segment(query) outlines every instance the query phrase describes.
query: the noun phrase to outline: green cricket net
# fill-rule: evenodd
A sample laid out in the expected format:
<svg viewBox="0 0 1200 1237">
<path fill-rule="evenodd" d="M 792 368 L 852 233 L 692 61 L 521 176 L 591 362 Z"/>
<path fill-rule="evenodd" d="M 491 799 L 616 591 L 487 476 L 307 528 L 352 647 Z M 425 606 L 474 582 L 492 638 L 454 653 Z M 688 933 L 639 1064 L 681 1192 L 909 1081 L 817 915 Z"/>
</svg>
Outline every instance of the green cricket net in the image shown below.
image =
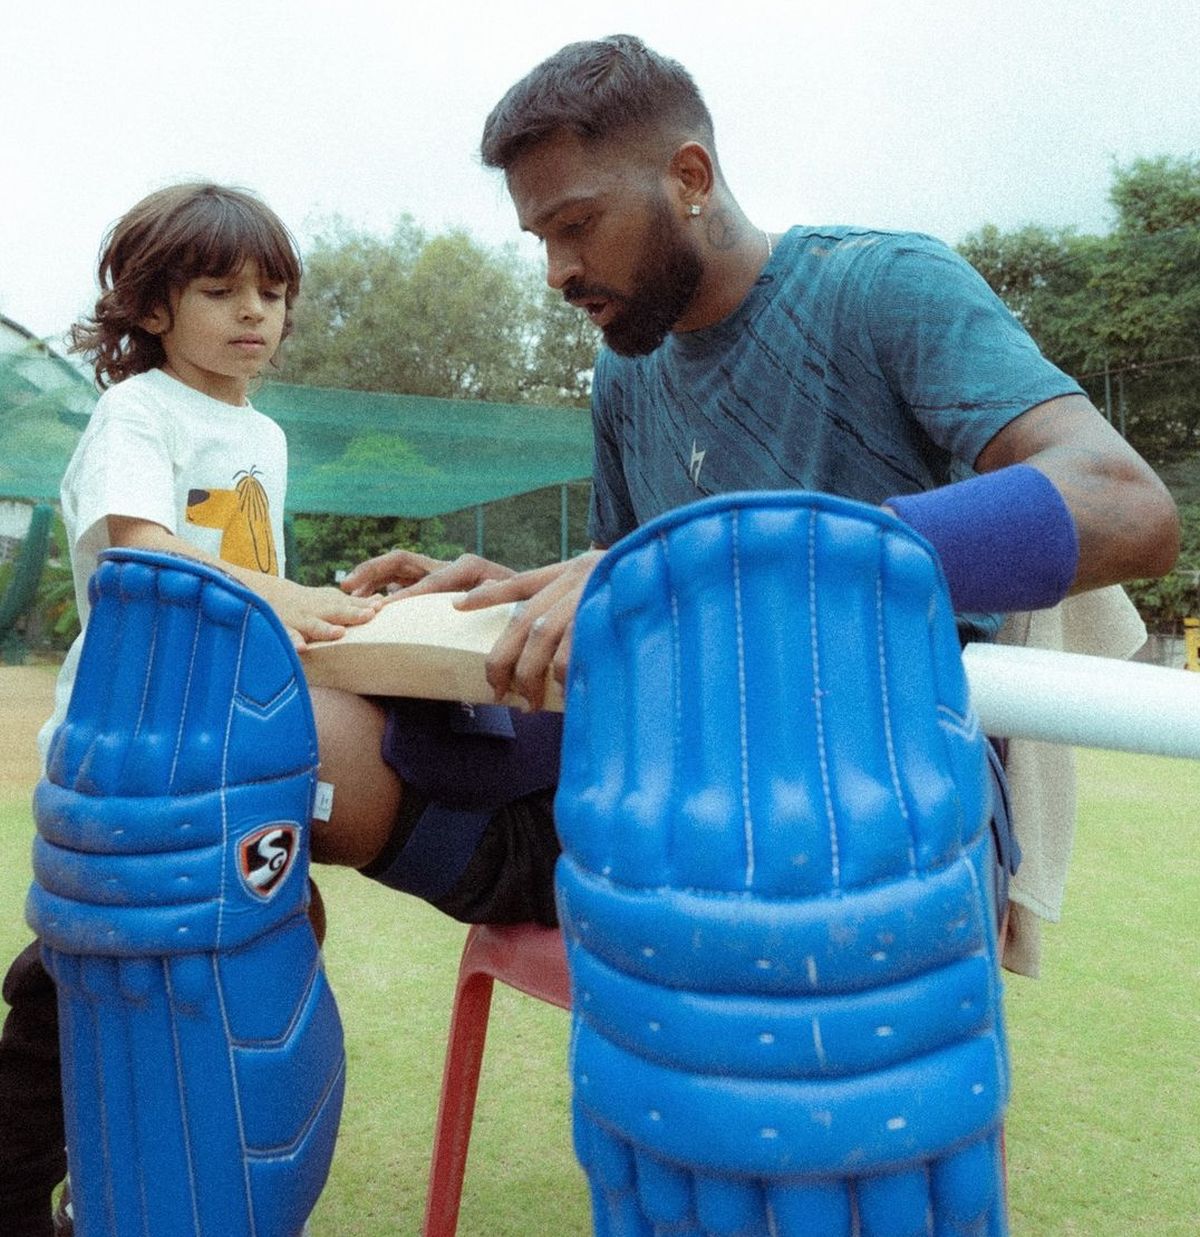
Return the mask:
<svg viewBox="0 0 1200 1237">
<path fill-rule="evenodd" d="M 575 409 L 500 404 L 295 386 L 267 381 L 252 397 L 254 405 L 280 423 L 289 441 L 288 509 L 294 512 L 429 518 L 590 476 L 591 430 L 588 413 Z M 73 365 L 6 319 L 0 319 L 0 497 L 57 501 L 61 477 L 96 400 L 92 384 Z"/>
</svg>

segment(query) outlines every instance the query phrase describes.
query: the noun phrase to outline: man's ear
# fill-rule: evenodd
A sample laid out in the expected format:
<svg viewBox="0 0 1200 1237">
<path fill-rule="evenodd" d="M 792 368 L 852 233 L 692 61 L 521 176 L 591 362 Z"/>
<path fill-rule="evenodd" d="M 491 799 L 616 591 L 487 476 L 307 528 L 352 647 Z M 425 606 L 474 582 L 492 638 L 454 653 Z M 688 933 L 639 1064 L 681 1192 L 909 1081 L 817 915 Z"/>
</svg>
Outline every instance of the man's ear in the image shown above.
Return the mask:
<svg viewBox="0 0 1200 1237">
<path fill-rule="evenodd" d="M 690 141 L 680 146 L 674 153 L 670 162 L 669 172 L 677 190 L 679 201 L 684 210 L 690 212 L 691 206 L 705 207 L 714 191 L 715 179 L 713 159 L 708 150 L 698 142 Z"/>
<path fill-rule="evenodd" d="M 149 334 L 157 336 L 166 333 L 170 328 L 172 322 L 167 307 L 160 305 L 149 314 L 138 321 L 138 325 Z"/>
</svg>

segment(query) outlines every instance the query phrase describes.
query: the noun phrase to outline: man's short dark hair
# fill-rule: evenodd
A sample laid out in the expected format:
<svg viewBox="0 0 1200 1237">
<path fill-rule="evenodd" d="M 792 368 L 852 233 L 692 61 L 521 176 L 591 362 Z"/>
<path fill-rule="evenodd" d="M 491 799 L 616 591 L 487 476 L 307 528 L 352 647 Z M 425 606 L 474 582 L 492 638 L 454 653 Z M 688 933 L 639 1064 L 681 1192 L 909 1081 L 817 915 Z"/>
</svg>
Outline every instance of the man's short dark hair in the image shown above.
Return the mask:
<svg viewBox="0 0 1200 1237">
<path fill-rule="evenodd" d="M 634 35 L 617 34 L 599 40 L 571 43 L 534 68 L 527 76 L 510 88 L 486 120 L 481 145 L 481 156 L 486 166 L 508 170 L 521 154 L 558 131 L 569 131 L 587 143 L 600 143 L 625 132 L 657 133 L 677 141 L 696 139 L 713 149 L 712 118 L 690 74 L 679 64 L 653 51 Z"/>
</svg>

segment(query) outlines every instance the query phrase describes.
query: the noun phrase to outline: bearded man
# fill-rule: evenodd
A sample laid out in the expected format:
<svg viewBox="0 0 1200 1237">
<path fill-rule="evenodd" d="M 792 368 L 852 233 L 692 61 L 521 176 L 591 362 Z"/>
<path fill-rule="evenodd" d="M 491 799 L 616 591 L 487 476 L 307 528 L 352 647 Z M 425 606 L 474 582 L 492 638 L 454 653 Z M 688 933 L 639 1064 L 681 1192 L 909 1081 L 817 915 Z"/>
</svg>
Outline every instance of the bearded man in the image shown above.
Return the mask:
<svg viewBox="0 0 1200 1237">
<path fill-rule="evenodd" d="M 520 225 L 544 243 L 548 282 L 600 327 L 605 345 L 597 356 L 592 398 L 595 444 L 589 554 L 520 575 L 472 555 L 448 564 L 398 550 L 359 566 L 342 586 L 362 594 L 397 584 L 414 592 L 469 589 L 462 608 L 523 602 L 488 660 L 488 678 L 499 699 L 514 690 L 536 711 L 543 705 L 548 672 L 564 681 L 579 595 L 605 548 L 657 516 L 695 500 L 736 490 L 811 490 L 885 506 L 920 532 L 938 553 L 964 640 L 991 638 L 1005 613 L 1051 606 L 1068 594 L 1168 571 L 1179 549 L 1174 502 L 1151 469 L 1090 404 L 1079 384 L 1052 364 L 978 274 L 950 248 L 928 236 L 843 226 L 798 226 L 776 235 L 749 221 L 720 170 L 710 113 L 688 71 L 627 34 L 565 46 L 512 86 L 485 121 L 482 161 L 504 172 Z M 556 728 L 544 722 L 537 731 L 537 787 L 519 779 L 522 805 L 479 817 L 470 835 L 487 841 L 489 864 L 474 854 L 469 885 L 489 887 L 478 913 L 553 919 L 549 885 L 557 843 L 550 814 Z M 436 835 L 413 824 L 427 797 L 414 792 L 395 829 L 386 814 L 404 791 L 401 780 L 346 828 L 330 830 L 333 860 L 350 862 L 403 889 L 406 838 Z M 360 784 L 375 785 L 380 767 L 361 735 L 382 736 L 390 769 L 412 768 L 387 753 L 387 736 L 412 732 L 411 706 L 319 700 L 333 759 L 344 745 Z M 997 824 L 997 902 L 1001 913 L 1018 852 L 1006 829 Z M 461 913 L 461 889 L 441 905 Z"/>
</svg>

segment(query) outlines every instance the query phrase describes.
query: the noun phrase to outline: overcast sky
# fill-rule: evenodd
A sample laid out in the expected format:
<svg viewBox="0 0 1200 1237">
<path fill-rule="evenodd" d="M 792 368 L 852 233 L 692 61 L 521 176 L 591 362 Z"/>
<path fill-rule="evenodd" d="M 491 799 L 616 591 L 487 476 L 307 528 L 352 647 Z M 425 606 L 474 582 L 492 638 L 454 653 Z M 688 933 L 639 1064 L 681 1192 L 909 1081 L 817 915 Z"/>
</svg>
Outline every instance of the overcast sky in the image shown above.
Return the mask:
<svg viewBox="0 0 1200 1237">
<path fill-rule="evenodd" d="M 1200 154 L 1200 4 L 1195 0 L 805 0 L 611 0 L 586 6 L 507 0 L 239 0 L 26 1 L 7 5 L 0 33 L 0 311 L 42 335 L 56 335 L 94 301 L 94 255 L 107 226 L 146 192 L 179 179 L 203 177 L 252 187 L 268 199 L 304 244 L 331 214 L 383 233 L 405 211 L 432 230 L 460 224 L 489 245 L 518 239 L 513 213 L 498 175 L 480 168 L 476 151 L 482 120 L 506 87 L 564 42 L 626 30 L 691 69 L 715 117 L 719 155 L 733 191 L 756 224 L 778 231 L 793 223 L 857 223 L 919 229 L 955 242 L 987 221 L 1008 229 L 1029 222 L 1106 231 L 1111 168 L 1140 156 Z"/>
</svg>

